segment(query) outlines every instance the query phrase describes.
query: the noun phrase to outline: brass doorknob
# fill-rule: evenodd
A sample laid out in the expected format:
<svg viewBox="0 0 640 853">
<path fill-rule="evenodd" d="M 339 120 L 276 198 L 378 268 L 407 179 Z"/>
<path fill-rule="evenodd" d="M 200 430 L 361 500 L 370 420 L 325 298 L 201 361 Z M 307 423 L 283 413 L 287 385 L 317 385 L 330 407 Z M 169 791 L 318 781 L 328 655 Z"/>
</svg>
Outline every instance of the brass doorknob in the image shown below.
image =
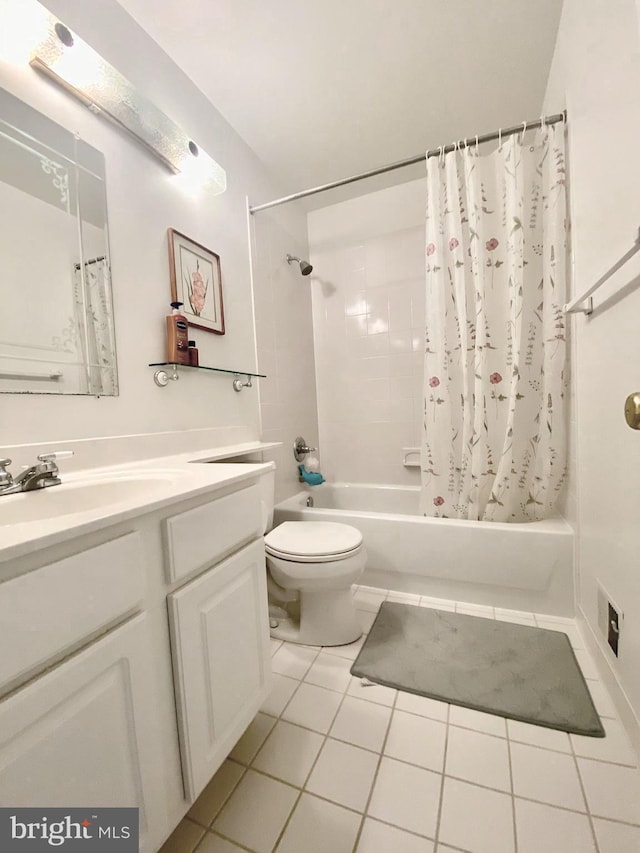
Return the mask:
<svg viewBox="0 0 640 853">
<path fill-rule="evenodd" d="M 625 419 L 629 427 L 636 430 L 640 429 L 640 392 L 631 393 L 626 399 L 625 404 Z"/>
</svg>

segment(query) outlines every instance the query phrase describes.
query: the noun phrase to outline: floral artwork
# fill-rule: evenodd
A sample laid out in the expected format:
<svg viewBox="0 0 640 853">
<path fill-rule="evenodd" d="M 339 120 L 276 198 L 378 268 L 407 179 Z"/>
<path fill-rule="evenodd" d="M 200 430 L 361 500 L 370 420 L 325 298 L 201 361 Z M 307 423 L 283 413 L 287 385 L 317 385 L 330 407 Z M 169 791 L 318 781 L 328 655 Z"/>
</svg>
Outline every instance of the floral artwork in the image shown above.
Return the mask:
<svg viewBox="0 0 640 853">
<path fill-rule="evenodd" d="M 495 152 L 482 156 L 474 145 L 427 160 L 426 285 L 427 320 L 425 334 L 421 512 L 431 516 L 507 522 L 535 521 L 551 516 L 566 474 L 565 397 L 565 283 L 566 223 L 564 128 L 561 124 L 542 127 L 531 144 L 522 145 L 522 134 L 511 135 Z"/>
<path fill-rule="evenodd" d="M 183 271 L 183 276 L 189 299 L 189 304 L 193 313 L 197 316 L 200 317 L 205 307 L 207 291 L 210 284 L 209 277 L 205 282 L 200 271 L 199 261 L 196 257 L 196 270 L 190 273 Z"/>
<path fill-rule="evenodd" d="M 207 330 L 219 334 L 225 334 L 220 261 L 218 255 L 182 234 L 170 228 L 168 234 L 172 301 L 179 301 L 183 303 L 181 311 L 187 319 L 190 326 Z"/>
</svg>

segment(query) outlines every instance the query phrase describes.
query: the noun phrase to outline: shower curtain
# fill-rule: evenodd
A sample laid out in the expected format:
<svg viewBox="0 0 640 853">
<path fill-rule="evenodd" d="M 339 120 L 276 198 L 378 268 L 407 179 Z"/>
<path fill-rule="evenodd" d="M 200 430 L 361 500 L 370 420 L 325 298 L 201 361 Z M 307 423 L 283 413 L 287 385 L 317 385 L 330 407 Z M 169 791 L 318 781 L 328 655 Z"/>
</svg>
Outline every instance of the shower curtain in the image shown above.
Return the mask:
<svg viewBox="0 0 640 853">
<path fill-rule="evenodd" d="M 115 351 L 109 307 L 109 267 L 105 258 L 100 257 L 84 263 L 84 276 L 79 264 L 74 265 L 74 299 L 76 318 L 80 339 L 85 345 L 87 393 L 98 396 L 118 394 L 118 388 L 115 367 Z"/>
<path fill-rule="evenodd" d="M 426 276 L 426 313 L 423 435 L 421 449 L 421 510 L 424 515 L 493 521 L 522 522 L 548 518 L 564 481 L 566 463 L 564 398 L 565 332 L 563 306 L 566 301 L 565 268 L 566 243 L 564 125 L 543 126 L 532 141 L 523 142 L 524 133 L 507 137 L 494 152 L 481 157 L 477 145 L 459 146 L 456 151 L 427 159 Z"/>
</svg>

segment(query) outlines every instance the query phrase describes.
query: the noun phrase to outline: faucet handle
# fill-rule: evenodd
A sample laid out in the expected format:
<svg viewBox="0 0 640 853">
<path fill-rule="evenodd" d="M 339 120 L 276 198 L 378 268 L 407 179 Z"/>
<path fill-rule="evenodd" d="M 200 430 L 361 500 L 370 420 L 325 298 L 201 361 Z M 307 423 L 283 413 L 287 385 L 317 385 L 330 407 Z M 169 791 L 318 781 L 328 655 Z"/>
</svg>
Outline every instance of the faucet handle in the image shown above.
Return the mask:
<svg viewBox="0 0 640 853">
<path fill-rule="evenodd" d="M 43 464 L 42 470 L 56 476 L 58 472 L 58 468 L 56 463 L 58 459 L 68 458 L 74 455 L 74 451 L 58 451 L 54 452 L 46 453 L 37 456 L 38 461 Z"/>
<path fill-rule="evenodd" d="M 38 455 L 37 458 L 39 461 L 44 462 L 55 461 L 53 460 L 68 458 L 74 455 L 74 451 L 69 450 L 67 451 L 59 451 L 42 454 Z"/>
<path fill-rule="evenodd" d="M 0 461 L 0 486 L 7 486 L 13 484 L 13 478 L 10 472 L 5 469 L 12 463 L 12 460 L 8 458 L 2 458 Z"/>
<path fill-rule="evenodd" d="M 303 462 L 306 455 L 317 450 L 317 448 L 308 446 L 305 440 L 302 436 L 298 436 L 294 442 L 293 451 L 296 462 L 301 463 Z"/>
</svg>

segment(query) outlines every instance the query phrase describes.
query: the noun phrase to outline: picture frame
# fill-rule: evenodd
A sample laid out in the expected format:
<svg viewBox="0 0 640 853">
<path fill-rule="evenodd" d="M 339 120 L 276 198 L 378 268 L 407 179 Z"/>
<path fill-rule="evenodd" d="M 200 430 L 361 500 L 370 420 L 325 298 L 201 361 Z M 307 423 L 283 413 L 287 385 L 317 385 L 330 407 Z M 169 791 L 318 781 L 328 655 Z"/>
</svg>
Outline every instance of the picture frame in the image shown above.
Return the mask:
<svg viewBox="0 0 640 853">
<path fill-rule="evenodd" d="M 183 302 L 181 312 L 187 319 L 189 326 L 209 331 L 223 336 L 225 331 L 220 257 L 214 252 L 174 229 L 168 228 L 170 281 L 172 301 Z"/>
</svg>

